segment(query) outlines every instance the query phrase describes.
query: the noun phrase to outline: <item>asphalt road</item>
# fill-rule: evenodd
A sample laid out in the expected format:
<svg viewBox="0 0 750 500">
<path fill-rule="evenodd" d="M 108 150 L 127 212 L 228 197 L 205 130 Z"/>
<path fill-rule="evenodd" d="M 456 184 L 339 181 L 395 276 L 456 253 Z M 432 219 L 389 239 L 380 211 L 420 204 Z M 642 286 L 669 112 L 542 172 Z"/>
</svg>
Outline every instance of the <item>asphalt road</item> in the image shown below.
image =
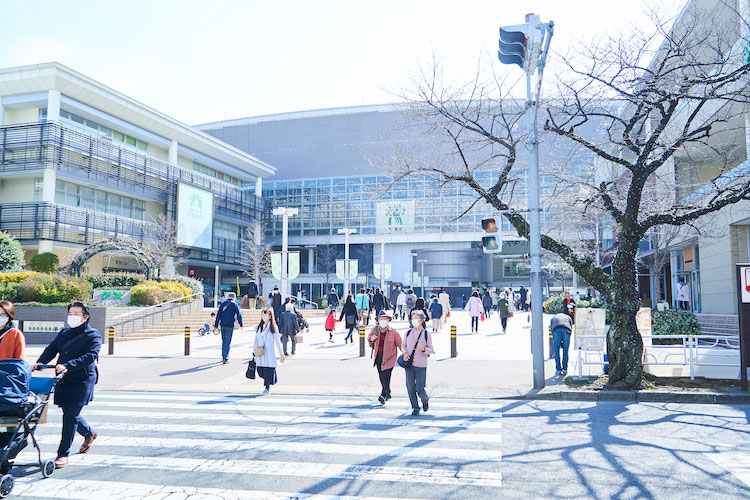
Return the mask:
<svg viewBox="0 0 750 500">
<path fill-rule="evenodd" d="M 18 478 L 13 498 L 113 499 L 159 499 L 384 498 L 483 499 L 506 498 L 727 499 L 750 498 L 750 406 L 513 401 L 432 397 L 429 412 L 414 418 L 404 397 L 396 397 L 384 408 L 370 398 L 323 395 L 254 395 L 184 392 L 101 391 L 83 414 L 100 434 L 89 454 L 71 456 L 70 465 L 43 481 L 37 469 L 13 469 Z M 59 434 L 60 413 L 53 407 L 48 423 L 37 430 L 46 456 L 53 458 Z M 33 456 L 27 448 L 22 458 Z"/>
</svg>

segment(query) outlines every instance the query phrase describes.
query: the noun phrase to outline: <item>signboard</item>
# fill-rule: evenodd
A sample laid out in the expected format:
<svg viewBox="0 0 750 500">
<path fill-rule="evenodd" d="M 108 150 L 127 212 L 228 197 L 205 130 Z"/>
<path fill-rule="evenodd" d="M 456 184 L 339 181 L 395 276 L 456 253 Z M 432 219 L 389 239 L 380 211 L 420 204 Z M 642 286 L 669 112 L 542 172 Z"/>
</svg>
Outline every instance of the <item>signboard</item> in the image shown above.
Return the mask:
<svg viewBox="0 0 750 500">
<path fill-rule="evenodd" d="M 391 264 L 383 264 L 384 270 L 384 275 L 382 279 L 389 279 L 391 276 Z M 381 268 L 381 264 L 374 264 L 373 269 L 375 278 L 379 280 L 381 279 L 381 273 L 380 272 Z"/>
<path fill-rule="evenodd" d="M 740 291 L 741 303 L 750 303 L 750 267 L 743 267 L 740 273 L 741 288 Z"/>
<path fill-rule="evenodd" d="M 298 277 L 300 273 L 300 252 L 288 252 L 288 258 L 287 279 L 292 280 Z M 273 277 L 277 280 L 282 280 L 282 252 L 271 252 L 271 269 Z"/>
<path fill-rule="evenodd" d="M 750 263 L 736 264 L 737 293 L 738 303 L 740 350 L 740 363 L 741 367 L 740 372 L 741 382 L 743 391 L 748 391 L 748 367 L 750 364 Z"/>
<path fill-rule="evenodd" d="M 57 333 L 65 327 L 65 322 L 61 321 L 34 321 L 24 320 L 22 328 L 25 333 Z"/>
<path fill-rule="evenodd" d="M 416 200 L 390 200 L 376 203 L 376 233 L 381 234 L 393 234 L 410 233 L 414 231 L 414 225 L 416 205 Z"/>
<path fill-rule="evenodd" d="M 348 280 L 353 280 L 357 278 L 358 272 L 358 259 L 349 259 L 349 275 Z M 336 274 L 339 279 L 347 279 L 345 276 L 344 269 L 345 259 L 336 259 Z"/>
<path fill-rule="evenodd" d="M 182 183 L 178 183 L 177 194 L 177 230 L 176 241 L 178 246 L 208 249 L 212 248 L 214 204 L 214 193 Z"/>
<path fill-rule="evenodd" d="M 640 308 L 637 314 L 636 318 L 636 322 L 639 333 L 643 336 L 644 335 L 650 336 L 652 332 L 652 325 L 651 308 Z M 644 346 L 651 346 L 651 337 L 642 339 Z"/>
</svg>

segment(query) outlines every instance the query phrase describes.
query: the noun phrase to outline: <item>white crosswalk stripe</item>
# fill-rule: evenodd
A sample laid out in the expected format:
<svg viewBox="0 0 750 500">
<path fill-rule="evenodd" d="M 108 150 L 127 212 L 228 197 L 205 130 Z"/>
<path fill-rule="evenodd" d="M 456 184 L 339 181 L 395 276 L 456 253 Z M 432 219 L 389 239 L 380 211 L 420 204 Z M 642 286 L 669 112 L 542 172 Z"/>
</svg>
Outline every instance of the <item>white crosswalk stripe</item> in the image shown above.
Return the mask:
<svg viewBox="0 0 750 500">
<path fill-rule="evenodd" d="M 722 451 L 724 452 L 706 454 L 710 459 L 736 477 L 750 488 L 750 452 L 737 450 Z"/>
<path fill-rule="evenodd" d="M 229 395 L 126 392 L 97 393 L 95 401 L 83 410 L 83 415 L 99 435 L 88 455 L 72 455 L 68 466 L 47 480 L 35 473 L 18 478 L 12 496 L 59 499 L 241 499 L 281 499 L 450 498 L 458 496 L 481 498 L 496 497 L 501 484 L 502 426 L 498 403 L 490 401 L 431 401 L 430 411 L 411 418 L 407 399 L 393 399 L 385 407 L 361 397 L 274 396 L 263 398 Z M 38 428 L 37 437 L 45 455 L 53 458 L 59 439 L 61 415 L 57 407 L 50 408 L 48 423 Z M 18 461 L 34 461 L 30 447 L 19 456 Z M 77 451 L 80 436 L 72 450 Z"/>
</svg>

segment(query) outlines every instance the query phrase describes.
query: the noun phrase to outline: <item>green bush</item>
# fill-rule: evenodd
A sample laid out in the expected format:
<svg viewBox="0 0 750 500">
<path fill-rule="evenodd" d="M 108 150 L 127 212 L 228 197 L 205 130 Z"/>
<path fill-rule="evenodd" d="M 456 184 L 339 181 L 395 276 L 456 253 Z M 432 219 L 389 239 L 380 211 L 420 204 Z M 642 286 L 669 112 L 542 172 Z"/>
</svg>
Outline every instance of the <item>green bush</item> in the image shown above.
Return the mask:
<svg viewBox="0 0 750 500">
<path fill-rule="evenodd" d="M 23 302 L 58 303 L 69 302 L 76 300 L 91 300 L 92 288 L 90 283 L 82 279 L 65 277 L 47 274 L 38 274 L 27 279 L 21 284 L 18 293 L 18 301 Z"/>
<path fill-rule="evenodd" d="M 53 273 L 57 272 L 59 265 L 59 257 L 53 253 L 42 253 L 33 256 L 29 264 L 32 270 L 44 273 Z"/>
<path fill-rule="evenodd" d="M 545 313 L 552 314 L 557 314 L 563 312 L 563 296 L 552 296 L 543 302 L 543 309 Z"/>
<path fill-rule="evenodd" d="M 179 283 L 162 281 L 158 282 L 149 280 L 145 280 L 133 287 L 131 291 L 130 305 L 154 305 L 189 295 L 193 292 L 188 287 Z"/>
<path fill-rule="evenodd" d="M 8 233 L 0 231 L 0 272 L 5 272 L 18 270 L 22 268 L 25 263 L 24 258 L 24 252 L 19 242 L 13 236 Z"/>
<path fill-rule="evenodd" d="M 166 276 L 161 279 L 162 282 L 171 282 L 178 283 L 190 289 L 190 293 L 186 294 L 187 295 L 203 293 L 204 290 L 202 282 L 194 278 L 178 275 L 173 275 L 171 276 Z"/>
<path fill-rule="evenodd" d="M 652 310 L 652 333 L 654 336 L 663 335 L 700 335 L 702 330 L 695 314 L 689 311 L 669 310 L 663 312 Z M 682 339 L 653 339 L 655 344 L 682 344 Z"/>
<path fill-rule="evenodd" d="M 33 276 L 40 274 L 32 271 L 22 271 L 20 272 L 12 272 L 0 273 L 0 283 L 20 283 Z"/>
<path fill-rule="evenodd" d="M 145 280 L 145 276 L 137 273 L 125 273 L 120 272 L 116 273 L 93 274 L 81 276 L 82 278 L 90 282 L 95 289 L 104 288 L 132 288 Z"/>
<path fill-rule="evenodd" d="M 5 283 L 0 282 L 0 300 L 8 300 L 12 302 L 18 302 L 18 293 L 21 287 L 20 283 L 11 282 Z"/>
</svg>

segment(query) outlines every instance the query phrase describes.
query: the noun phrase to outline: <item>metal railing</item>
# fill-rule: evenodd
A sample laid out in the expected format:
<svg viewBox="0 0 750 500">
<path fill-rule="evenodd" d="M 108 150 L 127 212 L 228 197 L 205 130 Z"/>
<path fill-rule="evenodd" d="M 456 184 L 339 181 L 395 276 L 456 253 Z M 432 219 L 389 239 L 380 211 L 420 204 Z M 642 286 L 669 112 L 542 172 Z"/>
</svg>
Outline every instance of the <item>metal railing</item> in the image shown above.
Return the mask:
<svg viewBox="0 0 750 500">
<path fill-rule="evenodd" d="M 320 307 L 316 302 L 306 299 L 303 298 L 295 297 L 298 302 L 312 304 L 314 307 L 314 309 L 319 309 Z"/>
<path fill-rule="evenodd" d="M 136 331 L 173 318 L 186 312 L 203 308 L 203 292 L 197 293 L 173 299 L 165 302 L 122 314 L 115 317 L 108 326 L 114 326 L 118 337 L 123 337 Z M 186 299 L 193 299 L 186 302 L 182 302 Z M 131 318 L 127 317 L 135 316 Z"/>
<path fill-rule="evenodd" d="M 648 339 L 652 342 L 652 346 L 644 346 L 644 354 L 642 364 L 646 366 L 688 366 L 691 380 L 694 380 L 696 367 L 739 367 L 739 344 L 735 345 L 731 337 L 712 335 L 641 335 L 644 340 Z M 603 366 L 609 363 L 603 359 L 603 355 L 606 351 L 606 335 L 581 335 L 577 337 L 579 344 L 577 348 L 579 355 L 577 362 L 578 375 L 582 377 L 583 365 L 588 365 L 590 374 L 590 366 L 595 365 Z M 701 361 L 701 355 L 722 358 L 732 358 L 732 362 L 709 362 Z M 653 339 L 672 339 L 682 341 L 676 344 L 653 344 Z M 656 348 L 662 351 L 675 351 L 664 353 L 660 362 L 653 352 L 649 353 L 647 348 Z"/>
</svg>

